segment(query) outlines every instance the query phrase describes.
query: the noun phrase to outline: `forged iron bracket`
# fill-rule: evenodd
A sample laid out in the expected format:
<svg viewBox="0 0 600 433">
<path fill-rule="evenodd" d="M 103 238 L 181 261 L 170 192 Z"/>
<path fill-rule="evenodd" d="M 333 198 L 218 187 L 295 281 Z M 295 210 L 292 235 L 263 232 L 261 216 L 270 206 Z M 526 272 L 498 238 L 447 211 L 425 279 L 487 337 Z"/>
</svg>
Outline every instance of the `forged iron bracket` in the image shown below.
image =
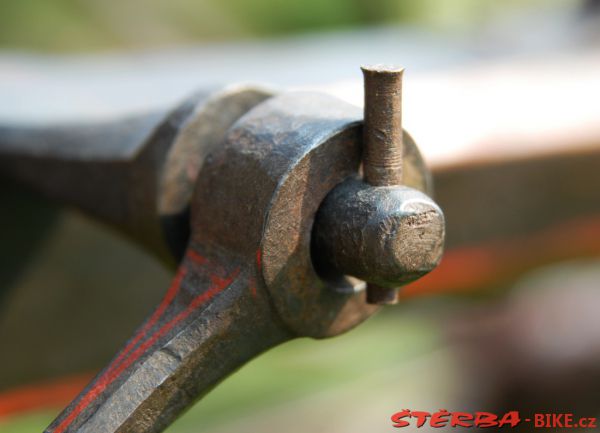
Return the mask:
<svg viewBox="0 0 600 433">
<path fill-rule="evenodd" d="M 127 122 L 48 129 L 0 131 L 0 165 L 7 172 L 58 200 L 76 206 L 120 229 L 170 264 L 178 263 L 176 274 L 162 301 L 106 368 L 82 392 L 47 429 L 47 433 L 161 432 L 185 409 L 240 366 L 264 350 L 298 336 L 321 338 L 342 334 L 372 315 L 379 307 L 365 303 L 364 282 L 341 275 L 330 279 L 314 269 L 311 238 L 317 212 L 328 194 L 346 179 L 359 174 L 361 161 L 362 112 L 357 108 L 327 95 L 315 93 L 285 93 L 274 96 L 263 90 L 235 87 L 194 96 L 171 113 L 156 113 Z M 404 184 L 429 193 L 431 185 L 429 174 L 412 139 L 405 135 L 403 153 Z"/>
</svg>

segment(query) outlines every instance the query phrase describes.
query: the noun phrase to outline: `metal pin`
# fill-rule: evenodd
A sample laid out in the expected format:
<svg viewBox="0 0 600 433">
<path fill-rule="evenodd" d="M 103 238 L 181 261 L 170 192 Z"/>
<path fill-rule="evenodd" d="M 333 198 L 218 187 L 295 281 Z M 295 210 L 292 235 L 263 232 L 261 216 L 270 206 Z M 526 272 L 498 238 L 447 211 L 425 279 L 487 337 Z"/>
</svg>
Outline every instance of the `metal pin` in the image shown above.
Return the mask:
<svg viewBox="0 0 600 433">
<path fill-rule="evenodd" d="M 374 186 L 400 185 L 402 181 L 403 148 L 402 109 L 402 81 L 404 69 L 380 65 L 361 67 L 364 78 L 364 132 L 363 167 L 365 179 L 368 183 Z"/>
<path fill-rule="evenodd" d="M 400 185 L 402 181 L 403 150 L 402 107 L 402 81 L 404 69 L 382 65 L 361 66 L 364 78 L 363 170 L 366 182 L 374 186 L 387 186 Z M 397 289 L 384 287 L 371 283 L 367 283 L 367 302 L 371 304 L 393 304 L 397 302 Z"/>
</svg>

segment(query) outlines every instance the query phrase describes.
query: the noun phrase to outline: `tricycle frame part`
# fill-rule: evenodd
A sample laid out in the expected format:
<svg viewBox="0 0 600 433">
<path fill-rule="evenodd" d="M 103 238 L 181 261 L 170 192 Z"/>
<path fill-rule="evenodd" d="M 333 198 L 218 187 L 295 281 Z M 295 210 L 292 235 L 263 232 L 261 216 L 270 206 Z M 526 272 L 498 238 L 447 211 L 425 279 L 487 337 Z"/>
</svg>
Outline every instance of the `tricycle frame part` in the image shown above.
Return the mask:
<svg viewBox="0 0 600 433">
<path fill-rule="evenodd" d="M 186 408 L 242 364 L 268 348 L 297 336 L 327 337 L 343 333 L 372 315 L 379 307 L 365 303 L 364 284 L 343 276 L 334 281 L 320 277 L 313 265 L 311 236 L 316 215 L 325 197 L 343 181 L 359 173 L 361 157 L 361 111 L 328 95 L 312 93 L 286 93 L 271 97 L 265 92 L 236 92 L 187 103 L 164 121 L 138 148 L 137 157 L 126 160 L 134 180 L 151 184 L 144 209 L 151 213 L 150 222 L 166 216 L 175 223 L 161 226 L 164 235 L 185 237 L 181 231 L 189 208 L 189 234 L 184 253 L 179 252 L 177 243 L 169 242 L 173 256 L 181 256 L 178 271 L 162 302 L 113 360 L 48 428 L 47 433 L 84 432 L 161 432 Z M 426 192 L 430 186 L 430 176 L 413 142 L 408 139 L 404 149 L 404 171 L 407 184 Z M 215 118 L 225 105 L 231 108 L 212 132 L 201 127 Z M 172 127 L 173 134 L 156 133 Z M 158 164 L 159 158 L 166 158 L 166 164 Z"/>
</svg>

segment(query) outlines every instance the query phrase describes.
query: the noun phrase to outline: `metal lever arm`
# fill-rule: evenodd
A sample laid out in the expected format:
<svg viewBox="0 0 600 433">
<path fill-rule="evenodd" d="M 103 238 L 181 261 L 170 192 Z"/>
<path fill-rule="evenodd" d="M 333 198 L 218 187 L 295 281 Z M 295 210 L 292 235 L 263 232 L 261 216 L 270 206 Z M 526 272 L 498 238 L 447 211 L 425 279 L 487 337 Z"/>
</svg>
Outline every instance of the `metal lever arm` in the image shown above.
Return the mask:
<svg viewBox="0 0 600 433">
<path fill-rule="evenodd" d="M 248 263 L 224 251 L 204 252 L 199 245 L 190 245 L 173 281 L 159 305 L 110 363 L 51 425 L 46 431 L 54 433 L 75 432 L 127 432 L 146 433 L 162 431 L 185 409 L 241 365 L 261 352 L 291 337 L 273 311 L 257 273 L 256 263 Z"/>
<path fill-rule="evenodd" d="M 76 207 L 105 222 L 129 232 L 149 233 L 148 221 L 155 212 L 148 212 L 151 205 L 147 199 L 155 195 L 151 188 L 156 182 L 158 171 L 144 150 L 152 147 L 158 150 L 156 145 L 146 146 L 147 142 L 157 142 L 157 134 L 166 138 L 175 134 L 175 124 L 170 128 L 161 125 L 168 113 L 153 113 L 117 121 L 68 125 L 5 127 L 0 128 L 0 166 L 2 173 L 26 184 L 56 201 Z M 147 236 L 148 241 L 153 243 L 155 236 Z"/>
<path fill-rule="evenodd" d="M 123 232 L 167 263 L 173 264 L 181 258 L 189 235 L 188 218 L 189 203 L 198 172 L 205 158 L 221 141 L 228 128 L 242 115 L 252 107 L 271 95 L 265 90 L 243 86 L 230 86 L 195 94 L 173 109 L 123 119 L 85 124 L 40 126 L 0 126 L 0 172 L 25 184 L 59 202 L 75 207 Z"/>
<path fill-rule="evenodd" d="M 347 282 L 327 282 L 319 277 L 312 266 L 311 247 L 311 229 L 318 209 L 327 194 L 344 179 L 357 172 L 360 160 L 360 111 L 333 98 L 317 94 L 284 94 L 269 99 L 253 108 L 229 129 L 222 143 L 206 159 L 199 173 L 191 201 L 190 240 L 177 274 L 162 302 L 111 363 L 59 417 L 48 429 L 47 433 L 82 432 L 159 432 L 168 426 L 178 414 L 239 366 L 265 349 L 296 336 L 328 337 L 346 331 L 372 315 L 378 308 L 365 303 L 365 293 Z"/>
</svg>

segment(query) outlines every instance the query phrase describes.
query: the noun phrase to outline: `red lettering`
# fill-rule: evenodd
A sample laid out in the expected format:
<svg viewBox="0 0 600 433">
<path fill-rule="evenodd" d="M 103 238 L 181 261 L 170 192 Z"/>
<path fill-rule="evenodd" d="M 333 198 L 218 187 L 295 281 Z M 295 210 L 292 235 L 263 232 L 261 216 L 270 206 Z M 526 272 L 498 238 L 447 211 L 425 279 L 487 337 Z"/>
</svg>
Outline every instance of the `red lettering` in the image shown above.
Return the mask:
<svg viewBox="0 0 600 433">
<path fill-rule="evenodd" d="M 391 420 L 393 424 L 393 427 L 400 428 L 409 426 L 409 422 L 408 422 L 402 419 L 409 416 L 410 418 L 411 413 L 409 409 L 404 409 L 400 412 L 395 413 L 391 416 Z"/>
<path fill-rule="evenodd" d="M 419 411 L 415 411 L 411 413 L 412 418 L 417 418 L 417 421 L 416 426 L 418 427 L 422 427 L 430 416 L 431 414 L 428 412 Z"/>
<path fill-rule="evenodd" d="M 472 414 L 461 412 L 455 412 L 453 413 L 452 414 L 451 421 L 450 423 L 451 427 L 464 427 L 468 428 L 473 426 L 472 422 L 471 424 L 465 421 L 473 421 L 474 417 Z"/>
<path fill-rule="evenodd" d="M 447 424 L 450 413 L 445 409 L 440 409 L 440 410 L 432 415 L 430 422 L 430 426 L 434 428 L 439 428 L 443 427 Z"/>
<path fill-rule="evenodd" d="M 571 413 L 567 413 L 569 414 L 564 414 L 564 424 L 566 428 L 570 428 L 575 427 L 573 424 L 573 414 Z"/>
<path fill-rule="evenodd" d="M 499 428 L 505 426 L 503 425 L 508 425 L 513 428 L 517 426 L 521 421 L 518 411 L 513 411 L 506 413 L 499 422 L 498 425 Z"/>
<path fill-rule="evenodd" d="M 552 421 L 551 426 L 554 427 L 558 427 L 563 428 L 564 426 L 563 422 L 561 420 L 564 414 L 552 414 Z"/>
<path fill-rule="evenodd" d="M 534 417 L 534 427 L 538 428 L 545 427 L 544 416 L 544 414 L 538 414 L 536 413 Z"/>
<path fill-rule="evenodd" d="M 519 411 L 512 411 L 504 413 L 501 417 L 491 412 L 475 412 L 474 414 L 465 412 L 450 412 L 446 409 L 440 409 L 436 412 L 432 413 L 424 411 L 412 411 L 407 408 L 393 414 L 390 418 L 394 427 L 399 428 L 411 426 L 410 419 L 414 418 L 416 427 L 421 428 L 429 422 L 429 426 L 433 428 L 442 428 L 448 426 L 454 428 L 458 427 L 467 428 L 490 428 L 494 427 L 501 428 L 506 426 L 514 428 L 520 425 L 522 421 Z M 535 413 L 532 419 L 526 418 L 527 422 L 533 422 L 533 428 L 597 428 L 597 418 L 584 418 L 574 419 L 574 413 Z"/>
<path fill-rule="evenodd" d="M 497 421 L 498 419 L 496 415 L 492 413 L 484 412 L 476 412 L 475 421 L 475 426 L 481 428 L 485 428 L 496 427 L 498 423 Z"/>
</svg>

